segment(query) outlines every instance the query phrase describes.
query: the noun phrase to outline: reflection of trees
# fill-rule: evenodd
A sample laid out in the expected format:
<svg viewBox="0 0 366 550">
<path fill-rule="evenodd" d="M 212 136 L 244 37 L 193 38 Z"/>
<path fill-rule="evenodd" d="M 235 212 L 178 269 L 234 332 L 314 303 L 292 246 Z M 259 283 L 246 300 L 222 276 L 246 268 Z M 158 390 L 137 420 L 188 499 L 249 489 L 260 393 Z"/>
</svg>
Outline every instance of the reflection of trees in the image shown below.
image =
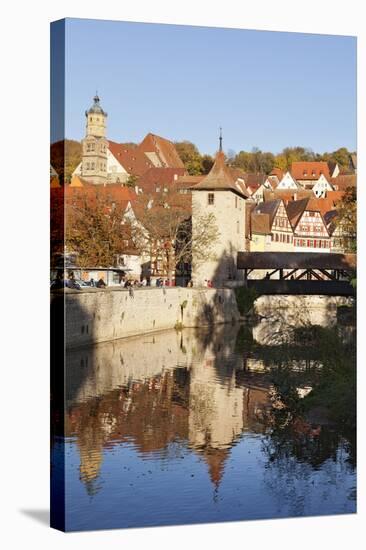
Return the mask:
<svg viewBox="0 0 366 550">
<path fill-rule="evenodd" d="M 139 453 L 164 453 L 171 442 L 185 440 L 187 436 L 187 424 L 188 414 L 186 393 L 189 386 L 186 381 L 190 373 L 185 369 L 178 369 L 174 371 L 168 371 L 159 376 L 143 381 L 133 381 L 126 387 L 115 389 L 102 396 L 92 398 L 70 407 L 67 415 L 66 436 L 76 434 L 80 453 L 80 479 L 86 484 L 87 488 L 95 486 L 94 482 L 99 475 L 102 462 L 103 449 L 111 447 L 117 443 L 132 442 Z"/>
<path fill-rule="evenodd" d="M 313 339 L 314 348 L 317 349 L 318 359 L 312 368 L 297 372 L 285 362 L 271 370 L 272 389 L 271 394 L 272 408 L 269 418 L 271 429 L 265 444 L 265 450 L 270 462 L 287 463 L 294 459 L 301 462 L 305 462 L 316 468 L 328 460 L 338 461 L 338 450 L 340 446 L 349 452 L 349 464 L 355 466 L 356 393 L 355 388 L 355 344 L 343 344 L 336 331 L 317 327 L 316 335 L 310 326 L 308 330 Z M 302 399 L 299 390 L 305 384 L 311 391 Z M 286 348 L 284 355 L 290 351 Z M 302 341 L 306 335 L 302 334 Z"/>
</svg>

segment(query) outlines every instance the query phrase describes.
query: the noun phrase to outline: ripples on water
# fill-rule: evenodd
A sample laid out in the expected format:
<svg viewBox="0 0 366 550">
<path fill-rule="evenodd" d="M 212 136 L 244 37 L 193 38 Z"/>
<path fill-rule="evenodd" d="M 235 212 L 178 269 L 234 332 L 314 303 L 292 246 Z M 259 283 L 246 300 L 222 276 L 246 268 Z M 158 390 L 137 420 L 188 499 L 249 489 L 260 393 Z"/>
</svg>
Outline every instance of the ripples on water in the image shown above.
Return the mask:
<svg viewBox="0 0 366 550">
<path fill-rule="evenodd" d="M 66 481 L 66 530 L 76 530 L 328 514 L 355 512 L 355 423 L 352 414 L 342 415 L 342 408 L 353 411 L 355 395 L 351 380 L 354 373 L 352 330 L 346 338 L 335 326 L 332 330 L 324 328 L 315 343 L 313 329 L 301 334 L 301 341 L 311 338 L 305 347 L 286 337 L 284 345 L 271 345 L 267 339 L 259 340 L 266 332 L 264 319 L 261 327 L 219 326 L 212 332 L 186 329 L 181 332 L 172 331 L 112 342 L 67 353 L 65 440 L 58 438 L 53 445 L 53 464 L 65 443 Z M 343 400 L 335 413 L 334 402 L 339 403 L 340 395 Z M 345 387 L 339 387 L 344 373 Z"/>
</svg>

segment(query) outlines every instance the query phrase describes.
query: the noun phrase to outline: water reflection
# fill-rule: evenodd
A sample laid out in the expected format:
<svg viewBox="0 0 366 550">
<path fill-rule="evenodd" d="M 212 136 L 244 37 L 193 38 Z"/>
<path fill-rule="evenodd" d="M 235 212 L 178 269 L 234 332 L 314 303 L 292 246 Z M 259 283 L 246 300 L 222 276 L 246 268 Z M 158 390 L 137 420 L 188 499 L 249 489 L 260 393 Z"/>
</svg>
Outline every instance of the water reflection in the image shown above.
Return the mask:
<svg viewBox="0 0 366 550">
<path fill-rule="evenodd" d="M 212 331 L 194 330 L 172 331 L 98 345 L 91 348 L 69 352 L 67 357 L 65 433 L 72 457 L 69 462 L 69 529 L 80 529 L 197 522 L 354 511 L 355 423 L 354 340 L 345 339 L 334 323 L 332 329 L 301 323 L 280 346 L 271 325 L 259 317 L 255 326 L 223 325 Z M 176 495 L 169 508 L 159 498 L 168 491 L 166 483 L 175 487 Z M 156 503 L 154 510 L 145 502 L 150 490 Z M 117 514 L 112 508 L 112 502 L 124 509 Z M 85 501 L 79 488 L 83 487 L 90 500 Z M 205 483 L 205 474 L 210 479 L 211 489 Z M 194 510 L 196 500 L 201 502 L 199 510 Z"/>
</svg>

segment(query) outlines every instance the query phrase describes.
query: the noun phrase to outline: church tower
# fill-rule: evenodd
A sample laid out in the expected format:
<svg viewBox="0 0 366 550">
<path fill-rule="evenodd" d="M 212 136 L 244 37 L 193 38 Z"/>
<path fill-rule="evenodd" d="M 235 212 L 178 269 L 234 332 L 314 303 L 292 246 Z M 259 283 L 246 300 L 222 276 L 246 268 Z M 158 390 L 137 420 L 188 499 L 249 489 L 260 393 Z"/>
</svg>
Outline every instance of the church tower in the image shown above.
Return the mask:
<svg viewBox="0 0 366 550">
<path fill-rule="evenodd" d="M 100 105 L 100 100 L 97 93 L 94 98 L 94 102 L 90 109 L 85 112 L 86 120 L 86 135 L 82 142 L 82 157 L 81 176 L 92 183 L 97 184 L 105 184 L 107 181 L 107 156 L 108 142 L 106 138 L 106 124 L 107 114 Z"/>
</svg>

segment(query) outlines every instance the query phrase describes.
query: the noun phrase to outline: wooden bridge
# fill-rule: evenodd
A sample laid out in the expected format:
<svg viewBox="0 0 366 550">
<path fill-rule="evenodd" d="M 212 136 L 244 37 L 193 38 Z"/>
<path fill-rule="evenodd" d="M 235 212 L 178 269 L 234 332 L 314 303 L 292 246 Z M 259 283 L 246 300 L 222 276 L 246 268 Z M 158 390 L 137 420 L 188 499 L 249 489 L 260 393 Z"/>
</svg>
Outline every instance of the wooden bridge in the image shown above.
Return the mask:
<svg viewBox="0 0 366 550">
<path fill-rule="evenodd" d="M 253 288 L 261 295 L 283 294 L 351 296 L 355 295 L 355 290 L 350 281 L 355 277 L 356 269 L 356 254 L 284 252 L 238 252 L 237 268 L 244 271 L 244 279 L 248 288 Z"/>
</svg>

